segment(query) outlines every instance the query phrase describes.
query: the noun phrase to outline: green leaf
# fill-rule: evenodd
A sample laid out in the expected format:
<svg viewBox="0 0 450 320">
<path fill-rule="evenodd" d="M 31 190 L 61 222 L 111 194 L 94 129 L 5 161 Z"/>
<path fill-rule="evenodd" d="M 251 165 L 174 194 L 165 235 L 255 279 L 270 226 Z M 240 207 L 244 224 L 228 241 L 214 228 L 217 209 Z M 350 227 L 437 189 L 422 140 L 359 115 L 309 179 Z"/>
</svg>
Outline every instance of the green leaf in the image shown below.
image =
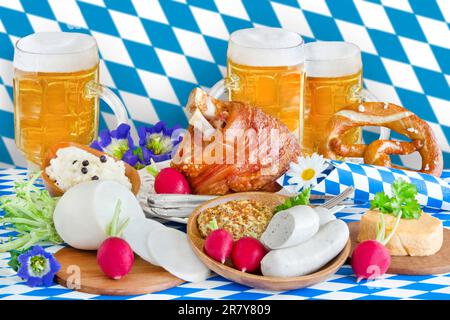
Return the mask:
<svg viewBox="0 0 450 320">
<path fill-rule="evenodd" d="M 13 250 L 9 251 L 11 257 L 8 263 L 9 268 L 10 267 L 16 272 L 18 271 L 21 265 L 19 261 L 18 262 L 18 257 L 23 253 L 27 252 L 29 249 L 25 250 Z"/>
<path fill-rule="evenodd" d="M 422 211 L 419 203 L 416 198 L 418 191 L 415 185 L 407 182 L 401 179 L 396 179 L 392 185 L 392 197 L 387 196 L 384 192 L 378 192 L 370 203 L 371 203 L 371 209 L 379 209 L 383 213 L 387 213 L 397 217 L 400 213 L 402 219 L 419 219 Z"/>
<path fill-rule="evenodd" d="M 401 208 L 402 214 L 402 218 L 409 219 L 419 219 L 421 214 L 421 209 L 420 204 L 416 201 L 418 200 L 414 199 L 410 198 L 411 199 L 404 200 L 403 204 Z"/>
<path fill-rule="evenodd" d="M 295 196 L 290 198 L 286 199 L 284 203 L 275 207 L 275 213 L 279 212 L 280 211 L 285 210 L 298 205 L 308 205 L 309 203 L 310 194 L 311 188 L 305 188 L 302 192 Z"/>
<path fill-rule="evenodd" d="M 370 201 L 371 209 L 373 209 L 378 208 L 381 212 L 386 213 L 391 213 L 392 209 L 390 203 L 390 198 L 383 192 L 377 192 L 373 200 Z"/>
</svg>

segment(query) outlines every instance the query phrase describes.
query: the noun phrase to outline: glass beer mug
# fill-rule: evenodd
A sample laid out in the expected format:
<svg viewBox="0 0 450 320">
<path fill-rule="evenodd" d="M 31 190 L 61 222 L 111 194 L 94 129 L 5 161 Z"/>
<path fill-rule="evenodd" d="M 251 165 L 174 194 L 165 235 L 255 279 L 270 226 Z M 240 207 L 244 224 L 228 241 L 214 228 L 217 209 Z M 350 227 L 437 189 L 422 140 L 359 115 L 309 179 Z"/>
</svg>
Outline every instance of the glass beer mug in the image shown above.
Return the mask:
<svg viewBox="0 0 450 320">
<path fill-rule="evenodd" d="M 302 110 L 304 73 L 303 38 L 297 33 L 278 28 L 251 28 L 236 31 L 231 34 L 228 46 L 227 59 L 227 76 L 225 80 L 221 80 L 211 88 L 210 93 L 211 97 L 220 98 L 227 90 L 229 100 L 245 102 L 261 108 L 267 113 L 278 118 L 287 125 L 291 132 L 298 135 Z"/>
<path fill-rule="evenodd" d="M 354 44 L 346 42 L 325 42 L 319 41 L 305 44 L 305 65 L 306 73 L 304 107 L 302 126 L 300 133 L 300 142 L 304 151 L 310 154 L 317 151 L 318 145 L 323 138 L 323 134 L 330 118 L 338 111 L 346 107 L 359 104 L 365 101 L 377 101 L 376 97 L 362 87 L 362 65 L 360 48 Z M 350 144 L 361 143 L 362 137 L 361 128 L 357 128 L 348 132 L 343 138 L 344 142 Z M 391 131 L 386 128 L 381 128 L 380 139 L 388 139 Z"/>
<path fill-rule="evenodd" d="M 79 33 L 50 32 L 32 34 L 19 40 L 16 44 L 13 64 L 14 68 L 14 107 L 15 141 L 17 146 L 25 155 L 29 163 L 30 168 L 41 165 L 49 148 L 56 143 L 62 141 L 68 141 L 89 144 L 97 137 L 98 129 L 99 105 L 99 98 L 103 99 L 112 109 L 116 117 L 118 123 L 127 123 L 128 119 L 126 109 L 120 100 L 112 91 L 98 83 L 99 79 L 99 66 L 98 49 L 95 39 L 91 36 Z"/>
</svg>

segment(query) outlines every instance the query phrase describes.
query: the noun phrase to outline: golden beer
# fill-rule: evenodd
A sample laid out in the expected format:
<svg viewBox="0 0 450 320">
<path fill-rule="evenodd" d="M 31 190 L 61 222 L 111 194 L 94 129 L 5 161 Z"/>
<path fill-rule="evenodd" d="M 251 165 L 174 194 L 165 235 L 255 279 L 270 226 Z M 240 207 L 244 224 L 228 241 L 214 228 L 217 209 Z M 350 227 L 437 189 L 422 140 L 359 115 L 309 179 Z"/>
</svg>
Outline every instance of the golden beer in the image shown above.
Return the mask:
<svg viewBox="0 0 450 320">
<path fill-rule="evenodd" d="M 346 107 L 358 104 L 361 102 L 360 92 L 362 88 L 362 77 L 361 60 L 359 48 L 352 44 L 343 42 L 317 42 L 306 45 L 306 74 L 303 121 L 303 127 L 301 131 L 301 143 L 305 152 L 310 154 L 317 151 L 320 141 L 324 138 L 323 134 L 330 118 L 338 111 Z M 361 142 L 361 129 L 355 129 L 346 134 L 344 138 L 344 142 L 352 144 Z"/>
<path fill-rule="evenodd" d="M 262 108 L 266 113 L 276 117 L 286 124 L 290 131 L 297 132 L 300 125 L 300 120 L 302 96 L 302 92 L 304 77 L 303 65 L 285 66 L 271 66 L 263 67 L 240 65 L 228 59 L 228 74 L 236 75 L 239 80 L 239 89 L 235 90 L 230 90 L 230 100 L 239 101 L 243 101 Z"/>
<path fill-rule="evenodd" d="M 227 54 L 227 75 L 224 86 L 228 89 L 228 96 L 230 100 L 246 102 L 259 107 L 267 113 L 278 118 L 287 125 L 290 130 L 298 136 L 302 111 L 304 75 L 304 63 L 303 40 L 299 34 L 279 28 L 252 28 L 235 31 L 231 34 Z M 215 85 L 209 93 L 213 96 L 219 96 L 224 92 L 217 88 L 222 88 L 220 83 Z"/>
<path fill-rule="evenodd" d="M 41 165 L 46 156 L 48 149 L 55 144 L 62 141 L 89 144 L 96 138 L 98 130 L 99 98 L 104 99 L 113 110 L 118 123 L 127 122 L 127 114 L 124 106 L 112 91 L 98 83 L 99 75 L 99 63 L 97 43 L 92 36 L 79 33 L 53 32 L 43 32 L 30 35 L 19 40 L 16 44 L 14 56 L 14 109 L 15 141 L 17 146 L 27 158 L 30 168 Z"/>
<path fill-rule="evenodd" d="M 15 133 L 16 145 L 25 155 L 28 160 L 40 166 L 45 157 L 48 149 L 58 141 L 69 141 L 88 144 L 96 138 L 98 122 L 98 99 L 85 97 L 85 87 L 87 83 L 98 79 L 98 64 L 94 68 L 73 72 L 50 73 L 42 72 L 29 72 L 16 69 L 14 82 L 15 108 Z"/>
</svg>

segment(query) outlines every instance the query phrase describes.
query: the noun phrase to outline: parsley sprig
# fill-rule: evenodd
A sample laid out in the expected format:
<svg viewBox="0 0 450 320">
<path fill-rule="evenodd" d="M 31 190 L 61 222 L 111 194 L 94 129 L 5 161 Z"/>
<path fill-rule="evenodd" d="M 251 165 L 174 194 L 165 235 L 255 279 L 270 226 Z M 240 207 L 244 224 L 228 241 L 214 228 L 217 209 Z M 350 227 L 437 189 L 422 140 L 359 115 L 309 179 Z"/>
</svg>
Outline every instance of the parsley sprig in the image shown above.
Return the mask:
<svg viewBox="0 0 450 320">
<path fill-rule="evenodd" d="M 308 205 L 309 203 L 310 194 L 311 188 L 306 188 L 302 190 L 302 192 L 297 195 L 293 197 L 291 197 L 285 200 L 285 202 L 275 207 L 275 213 L 279 212 L 280 211 L 285 210 L 298 205 Z"/>
<path fill-rule="evenodd" d="M 382 212 L 396 216 L 400 213 L 402 219 L 419 219 L 422 211 L 418 202 L 415 198 L 418 192 L 416 186 L 401 179 L 396 179 L 392 185 L 392 196 L 390 197 L 383 192 L 378 192 L 370 203 L 371 205 L 371 209 L 378 209 Z"/>
</svg>

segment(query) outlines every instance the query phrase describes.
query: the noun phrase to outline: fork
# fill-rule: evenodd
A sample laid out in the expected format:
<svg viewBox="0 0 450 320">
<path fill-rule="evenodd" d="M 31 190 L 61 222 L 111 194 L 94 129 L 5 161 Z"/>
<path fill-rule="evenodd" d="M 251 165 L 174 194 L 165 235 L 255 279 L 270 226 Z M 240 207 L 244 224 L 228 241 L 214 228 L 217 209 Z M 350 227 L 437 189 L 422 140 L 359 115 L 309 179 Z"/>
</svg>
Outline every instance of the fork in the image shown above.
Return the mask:
<svg viewBox="0 0 450 320">
<path fill-rule="evenodd" d="M 217 196 L 195 195 L 161 194 L 153 194 L 148 196 L 146 203 L 141 200 L 141 204 L 146 214 L 151 215 L 151 216 L 178 222 L 186 223 L 187 218 L 198 205 L 205 201 L 215 198 Z M 349 187 L 337 196 L 332 198 L 320 206 L 329 209 L 333 214 L 343 209 L 346 205 L 338 205 L 344 200 L 354 191 L 354 187 Z"/>
<path fill-rule="evenodd" d="M 350 186 L 340 194 L 332 198 L 320 206 L 326 208 L 330 210 L 346 199 L 346 198 L 350 196 L 350 194 L 354 191 L 354 187 Z"/>
</svg>

